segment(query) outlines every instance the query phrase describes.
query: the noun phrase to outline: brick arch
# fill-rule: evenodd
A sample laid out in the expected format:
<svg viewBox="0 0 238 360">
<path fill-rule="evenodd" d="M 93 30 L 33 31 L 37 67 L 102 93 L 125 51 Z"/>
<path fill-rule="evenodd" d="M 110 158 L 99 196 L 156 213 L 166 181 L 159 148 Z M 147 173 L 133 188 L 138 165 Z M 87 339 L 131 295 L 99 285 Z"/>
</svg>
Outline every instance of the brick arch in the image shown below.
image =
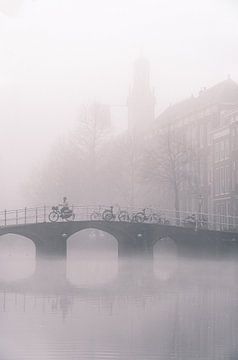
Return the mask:
<svg viewBox="0 0 238 360">
<path fill-rule="evenodd" d="M 0 282 L 5 283 L 3 282 L 27 281 L 27 279 L 31 279 L 35 272 L 36 266 L 36 256 L 37 248 L 35 242 L 28 236 L 11 231 L 7 233 L 0 235 L 0 244 L 1 266 L 1 273 Z M 17 246 L 18 243 L 21 246 Z"/>
<path fill-rule="evenodd" d="M 105 239 L 95 236 L 91 237 L 90 235 L 91 231 L 100 230 L 95 228 L 89 227 L 75 232 L 67 238 L 67 250 L 66 273 L 67 280 L 71 283 L 71 285 L 82 287 L 101 286 L 114 282 L 118 277 L 119 265 L 119 260 L 118 256 L 119 250 L 119 243 L 117 239 L 108 232 L 101 230 L 103 234 L 106 234 Z"/>
<path fill-rule="evenodd" d="M 92 238 L 90 239 L 90 231 L 94 231 L 95 230 L 100 231 L 104 234 L 108 235 L 112 238 L 111 239 L 107 239 L 110 243 L 112 246 L 112 242 L 116 248 L 117 255 L 118 257 L 119 241 L 111 232 L 110 232 L 95 228 L 89 227 L 82 229 L 81 229 L 73 233 L 69 236 L 68 236 L 66 240 L 67 256 L 68 258 L 69 245 L 77 247 L 77 243 L 79 247 L 85 244 L 85 245 L 91 240 L 96 248 L 98 249 L 98 246 L 104 247 L 102 246 L 106 244 L 105 240 L 101 239 L 100 238 L 100 237 L 96 238 L 96 242 L 95 240 L 94 242 Z M 83 236 L 84 232 L 85 234 L 85 239 Z M 110 247 L 109 243 L 108 244 Z"/>
<path fill-rule="evenodd" d="M 110 235 L 117 243 L 117 245 L 119 241 L 118 238 L 119 237 L 118 234 L 114 234 L 116 233 L 112 231 L 108 231 L 104 229 L 104 231 L 101 227 L 100 229 L 95 227 L 91 227 L 89 226 L 74 232 L 67 237 L 67 241 L 68 241 L 74 236 L 77 234 L 78 234 L 88 231 L 94 231 L 94 230 L 102 232 L 102 233 Z"/>
<path fill-rule="evenodd" d="M 67 241 L 73 236 L 80 233 L 84 231 L 91 230 L 97 230 L 110 235 L 119 243 L 122 236 L 123 235 L 124 235 L 123 231 L 117 231 L 109 226 L 102 225 L 98 224 L 92 224 L 88 223 L 78 229 L 77 228 L 73 231 L 70 232 L 67 237 Z"/>
<path fill-rule="evenodd" d="M 23 229 L 9 229 L 9 231 L 5 231 L 4 233 L 0 233 L 0 241 L 2 237 L 2 236 L 7 235 L 17 235 L 25 238 L 32 242 L 35 246 L 35 247 L 37 246 L 37 242 L 41 240 L 40 239 L 37 235 L 37 234 L 30 232 L 26 231 Z"/>
<path fill-rule="evenodd" d="M 168 246 L 172 249 L 177 251 L 178 250 L 178 246 L 176 240 L 170 236 L 161 236 L 158 238 L 153 243 L 153 249 L 161 244 L 162 244 L 162 246 L 167 243 L 168 243 Z"/>
</svg>

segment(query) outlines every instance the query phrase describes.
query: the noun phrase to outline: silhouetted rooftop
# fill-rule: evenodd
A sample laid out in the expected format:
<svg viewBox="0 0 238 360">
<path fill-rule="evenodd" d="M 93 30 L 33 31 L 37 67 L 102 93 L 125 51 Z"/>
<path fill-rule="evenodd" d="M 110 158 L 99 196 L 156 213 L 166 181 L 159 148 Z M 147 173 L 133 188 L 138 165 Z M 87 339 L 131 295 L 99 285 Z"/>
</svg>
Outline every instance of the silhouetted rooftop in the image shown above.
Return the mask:
<svg viewBox="0 0 238 360">
<path fill-rule="evenodd" d="M 173 119 L 173 120 L 180 119 L 192 113 L 203 109 L 209 106 L 217 104 L 231 104 L 238 103 L 238 84 L 231 79 L 229 77 L 226 81 L 221 82 L 210 88 L 201 90 L 197 97 L 192 96 L 189 98 L 170 106 L 157 117 L 157 121 L 162 122 Z"/>
</svg>

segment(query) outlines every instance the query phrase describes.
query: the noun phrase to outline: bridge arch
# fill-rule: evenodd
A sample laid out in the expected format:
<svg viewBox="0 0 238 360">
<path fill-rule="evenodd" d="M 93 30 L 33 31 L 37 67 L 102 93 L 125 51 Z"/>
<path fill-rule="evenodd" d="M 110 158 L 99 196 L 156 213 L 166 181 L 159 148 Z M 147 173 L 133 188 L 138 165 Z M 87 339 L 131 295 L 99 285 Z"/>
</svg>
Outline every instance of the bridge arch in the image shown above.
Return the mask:
<svg viewBox="0 0 238 360">
<path fill-rule="evenodd" d="M 72 230 L 69 235 L 71 236 L 81 231 L 88 230 L 93 231 L 93 230 L 104 233 L 109 234 L 119 242 L 123 236 L 125 236 L 124 230 L 119 227 L 114 225 L 118 225 L 119 224 L 114 222 L 96 221 L 88 221 L 84 222 L 81 222 L 75 223 L 76 226 L 72 228 Z"/>
<path fill-rule="evenodd" d="M 93 228 L 85 228 L 70 235 L 67 240 L 67 251 L 66 274 L 68 281 L 75 286 L 81 287 L 100 286 L 114 280 L 116 278 L 118 271 L 118 240 L 108 232 Z"/>
<path fill-rule="evenodd" d="M 176 240 L 174 240 L 172 236 L 166 235 L 164 236 L 160 236 L 156 238 L 153 245 L 153 249 L 156 251 L 160 251 L 159 250 L 169 253 L 177 253 L 177 244 Z"/>
<path fill-rule="evenodd" d="M 34 243 L 36 247 L 38 242 L 42 241 L 42 239 L 39 234 L 35 231 L 31 229 L 30 230 L 27 225 L 26 227 L 23 226 L 19 227 L 16 227 L 3 229 L 0 234 L 0 238 L 5 235 L 11 235 L 20 236 L 26 238 Z"/>
<path fill-rule="evenodd" d="M 0 236 L 0 281 L 15 281 L 27 278 L 34 274 L 35 270 L 36 260 L 36 247 L 34 241 L 28 237 L 21 235 L 13 233 L 8 233 Z"/>
</svg>

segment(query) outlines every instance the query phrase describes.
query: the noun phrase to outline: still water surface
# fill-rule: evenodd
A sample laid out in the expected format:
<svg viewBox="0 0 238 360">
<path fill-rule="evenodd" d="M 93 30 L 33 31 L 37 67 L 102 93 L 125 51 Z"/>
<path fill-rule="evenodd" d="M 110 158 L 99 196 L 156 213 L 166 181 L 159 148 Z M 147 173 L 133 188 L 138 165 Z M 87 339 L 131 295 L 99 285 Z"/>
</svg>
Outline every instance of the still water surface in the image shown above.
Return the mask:
<svg viewBox="0 0 238 360">
<path fill-rule="evenodd" d="M 72 236 L 68 242 L 67 259 L 42 259 L 36 262 L 34 245 L 27 239 L 11 235 L 2 237 L 0 241 L 0 360 L 36 359 L 45 360 L 100 360 L 112 359 L 135 360 L 160 360 L 226 359 L 233 360 L 238 359 L 238 265 L 235 260 L 229 259 L 216 261 L 183 259 L 177 257 L 176 248 L 171 240 L 166 240 L 155 247 L 153 264 L 143 259 L 118 259 L 115 239 L 99 234 L 89 233 Z"/>
</svg>

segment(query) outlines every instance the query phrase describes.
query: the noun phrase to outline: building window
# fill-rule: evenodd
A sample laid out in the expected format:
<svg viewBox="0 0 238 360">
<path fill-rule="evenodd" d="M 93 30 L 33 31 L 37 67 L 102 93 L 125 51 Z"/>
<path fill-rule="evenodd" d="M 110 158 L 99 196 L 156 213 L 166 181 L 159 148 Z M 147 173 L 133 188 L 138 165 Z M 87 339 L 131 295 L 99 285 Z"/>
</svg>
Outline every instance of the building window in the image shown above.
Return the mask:
<svg viewBox="0 0 238 360">
<path fill-rule="evenodd" d="M 232 178 L 231 176 L 232 180 L 232 191 L 235 191 L 236 185 L 236 164 L 234 160 L 233 159 L 232 166 Z"/>
<path fill-rule="evenodd" d="M 225 159 L 228 159 L 230 155 L 229 142 L 229 138 L 226 138 L 225 141 L 225 145 L 224 143 L 225 147 Z"/>
<path fill-rule="evenodd" d="M 220 170 L 220 194 L 224 194 L 225 192 L 225 171 L 224 167 L 221 167 Z"/>
<path fill-rule="evenodd" d="M 216 113 L 215 113 L 211 115 L 211 122 L 212 130 L 213 130 L 219 127 L 220 124 L 220 120 Z"/>
<path fill-rule="evenodd" d="M 238 128 L 234 127 L 231 130 L 231 146 L 232 150 L 238 149 L 237 148 L 238 144 L 237 143 L 237 129 Z"/>
<path fill-rule="evenodd" d="M 225 168 L 225 193 L 229 193 L 230 191 L 230 168 L 231 167 L 227 166 Z"/>
<path fill-rule="evenodd" d="M 220 175 L 219 168 L 216 168 L 215 171 L 215 179 L 214 179 L 215 181 L 214 185 L 215 189 L 215 195 L 218 195 L 220 192 Z"/>
<path fill-rule="evenodd" d="M 216 142 L 215 145 L 215 154 L 214 158 L 215 162 L 218 162 L 220 157 L 219 154 L 219 142 Z"/>
<path fill-rule="evenodd" d="M 202 148 L 206 147 L 207 143 L 207 128 L 206 124 L 201 124 L 200 127 L 200 144 L 201 148 Z"/>
<path fill-rule="evenodd" d="M 235 173 L 236 171 L 236 176 L 235 189 L 237 189 L 238 179 L 238 170 L 237 161 L 235 165 L 236 166 Z"/>
<path fill-rule="evenodd" d="M 220 153 L 219 160 L 224 160 L 225 156 L 225 150 L 224 141 L 222 141 L 224 140 L 220 141 Z"/>
</svg>

